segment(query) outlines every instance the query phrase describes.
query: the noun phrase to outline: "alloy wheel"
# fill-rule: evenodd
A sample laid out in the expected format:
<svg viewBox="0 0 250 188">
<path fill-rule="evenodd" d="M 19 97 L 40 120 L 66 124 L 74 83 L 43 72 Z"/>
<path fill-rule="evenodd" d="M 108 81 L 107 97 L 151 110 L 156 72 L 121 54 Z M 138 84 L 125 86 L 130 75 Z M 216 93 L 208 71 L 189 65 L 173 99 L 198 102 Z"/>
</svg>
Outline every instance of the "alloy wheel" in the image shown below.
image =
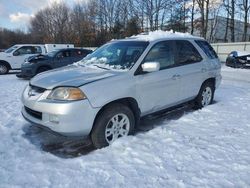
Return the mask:
<svg viewBox="0 0 250 188">
<path fill-rule="evenodd" d="M 0 64 L 0 74 L 6 74 L 8 70 L 6 66 L 2 64 Z"/>
<path fill-rule="evenodd" d="M 121 137 L 126 136 L 129 134 L 130 126 L 130 122 L 128 116 L 122 113 L 118 114 L 117 114 L 112 117 L 107 124 L 105 130 L 105 138 L 108 143 L 109 144 L 113 143 L 116 140 Z"/>
<path fill-rule="evenodd" d="M 206 106 L 210 104 L 212 99 L 212 89 L 209 87 L 207 87 L 203 90 L 202 95 L 202 101 L 201 102 L 202 106 Z"/>
</svg>

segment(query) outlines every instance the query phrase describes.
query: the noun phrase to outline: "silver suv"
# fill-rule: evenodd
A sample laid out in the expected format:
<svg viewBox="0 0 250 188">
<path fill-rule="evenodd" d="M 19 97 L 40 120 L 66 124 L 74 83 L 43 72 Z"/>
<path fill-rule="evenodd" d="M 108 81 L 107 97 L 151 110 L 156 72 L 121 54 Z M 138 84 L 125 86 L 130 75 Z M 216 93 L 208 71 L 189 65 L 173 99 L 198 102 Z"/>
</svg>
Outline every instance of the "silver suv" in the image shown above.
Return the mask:
<svg viewBox="0 0 250 188">
<path fill-rule="evenodd" d="M 39 125 L 55 132 L 68 136 L 89 136 L 96 148 L 101 148 L 110 144 L 120 137 L 132 134 L 138 124 L 141 117 L 171 107 L 190 101 L 194 101 L 197 108 L 201 108 L 210 104 L 213 100 L 215 90 L 221 82 L 221 75 L 220 73 L 221 65 L 217 56 L 213 49 L 204 39 L 185 34 L 160 32 L 149 35 L 140 35 L 120 40 L 114 40 L 102 46 L 79 62 L 67 67 L 42 73 L 33 78 L 25 89 L 22 96 L 23 107 L 22 112 L 24 118 L 34 124 Z"/>
</svg>

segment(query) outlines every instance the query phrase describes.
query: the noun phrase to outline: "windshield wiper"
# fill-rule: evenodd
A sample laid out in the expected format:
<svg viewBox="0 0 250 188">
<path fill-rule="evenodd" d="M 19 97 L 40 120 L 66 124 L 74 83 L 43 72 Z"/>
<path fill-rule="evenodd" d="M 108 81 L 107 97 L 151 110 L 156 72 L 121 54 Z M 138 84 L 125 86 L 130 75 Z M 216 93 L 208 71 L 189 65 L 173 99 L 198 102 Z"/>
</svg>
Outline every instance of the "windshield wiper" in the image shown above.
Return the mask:
<svg viewBox="0 0 250 188">
<path fill-rule="evenodd" d="M 98 65 L 92 65 L 102 69 L 109 70 L 111 70 L 105 67 L 102 67 Z"/>
</svg>

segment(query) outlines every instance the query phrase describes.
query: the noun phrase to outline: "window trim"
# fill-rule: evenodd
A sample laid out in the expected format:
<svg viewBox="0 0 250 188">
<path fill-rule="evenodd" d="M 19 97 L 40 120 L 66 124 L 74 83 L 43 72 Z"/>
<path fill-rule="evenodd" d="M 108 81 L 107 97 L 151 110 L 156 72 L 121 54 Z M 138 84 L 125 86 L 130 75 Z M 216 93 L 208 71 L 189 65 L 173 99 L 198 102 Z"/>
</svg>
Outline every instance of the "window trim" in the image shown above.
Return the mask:
<svg viewBox="0 0 250 188">
<path fill-rule="evenodd" d="M 160 71 L 173 68 L 182 66 L 187 65 L 193 64 L 200 63 L 204 60 L 203 56 L 202 56 L 193 43 L 188 40 L 182 39 L 174 39 L 169 40 L 163 40 L 156 43 L 149 49 L 147 53 L 144 57 L 140 64 L 137 68 L 135 72 L 134 71 L 134 76 L 146 74 L 151 73 L 149 72 L 143 72 L 142 69 L 141 65 L 143 64 L 145 59 L 152 49 L 158 44 L 164 42 L 169 42 L 169 41 L 173 43 L 174 53 L 174 61 L 176 61 L 176 58 L 178 54 L 177 48 L 176 41 L 185 41 L 191 44 L 197 52 L 200 55 L 201 59 L 200 61 L 190 63 L 182 64 L 178 64 L 174 63 L 174 64 L 167 67 L 163 68 L 158 71 Z"/>
<path fill-rule="evenodd" d="M 185 63 L 184 65 L 184 63 L 180 64 L 175 64 L 181 66 L 186 65 L 198 63 L 202 62 L 204 59 L 203 57 L 197 49 L 193 43 L 188 40 L 184 40 L 182 39 L 180 40 L 175 40 L 175 46 L 176 46 L 175 50 L 176 48 L 175 55 L 178 56 L 177 44 L 176 41 L 183 41 L 188 43 L 193 46 L 194 49 L 199 56 L 200 56 L 201 60 L 196 62 Z"/>
<path fill-rule="evenodd" d="M 213 60 L 214 59 L 218 59 L 218 55 L 214 49 L 211 45 L 210 43 L 209 43 L 205 40 L 200 39 L 196 39 L 195 41 L 194 39 L 195 44 L 200 48 L 202 52 L 206 57 L 207 58 Z M 200 46 L 201 43 L 199 42 L 203 42 L 208 44 L 208 47 L 212 49 L 212 51 L 215 55 L 216 56 L 211 58 L 210 56 L 208 56 L 204 49 Z M 215 56 L 212 54 L 211 54 L 211 55 Z"/>
</svg>

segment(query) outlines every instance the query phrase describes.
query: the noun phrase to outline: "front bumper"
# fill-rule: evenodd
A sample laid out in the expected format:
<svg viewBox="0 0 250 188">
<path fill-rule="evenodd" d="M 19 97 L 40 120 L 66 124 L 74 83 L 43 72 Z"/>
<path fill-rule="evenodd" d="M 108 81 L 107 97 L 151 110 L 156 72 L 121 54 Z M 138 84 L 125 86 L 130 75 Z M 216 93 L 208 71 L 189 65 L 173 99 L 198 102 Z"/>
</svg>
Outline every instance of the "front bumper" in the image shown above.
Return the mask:
<svg viewBox="0 0 250 188">
<path fill-rule="evenodd" d="M 21 72 L 16 75 L 18 78 L 24 78 L 29 79 L 36 75 L 36 71 L 34 67 L 28 67 L 22 66 L 21 68 Z"/>
<path fill-rule="evenodd" d="M 45 92 L 38 94 L 34 96 L 28 96 L 29 89 L 29 85 L 24 91 L 22 97 L 22 101 L 24 106 L 22 109 L 22 114 L 26 120 L 36 125 L 41 125 L 55 132 L 65 136 L 88 136 L 91 130 L 97 113 L 99 109 L 97 108 L 93 108 L 90 104 L 88 100 L 84 100 L 68 102 L 53 101 L 46 99 L 50 91 L 46 90 Z"/>
</svg>

